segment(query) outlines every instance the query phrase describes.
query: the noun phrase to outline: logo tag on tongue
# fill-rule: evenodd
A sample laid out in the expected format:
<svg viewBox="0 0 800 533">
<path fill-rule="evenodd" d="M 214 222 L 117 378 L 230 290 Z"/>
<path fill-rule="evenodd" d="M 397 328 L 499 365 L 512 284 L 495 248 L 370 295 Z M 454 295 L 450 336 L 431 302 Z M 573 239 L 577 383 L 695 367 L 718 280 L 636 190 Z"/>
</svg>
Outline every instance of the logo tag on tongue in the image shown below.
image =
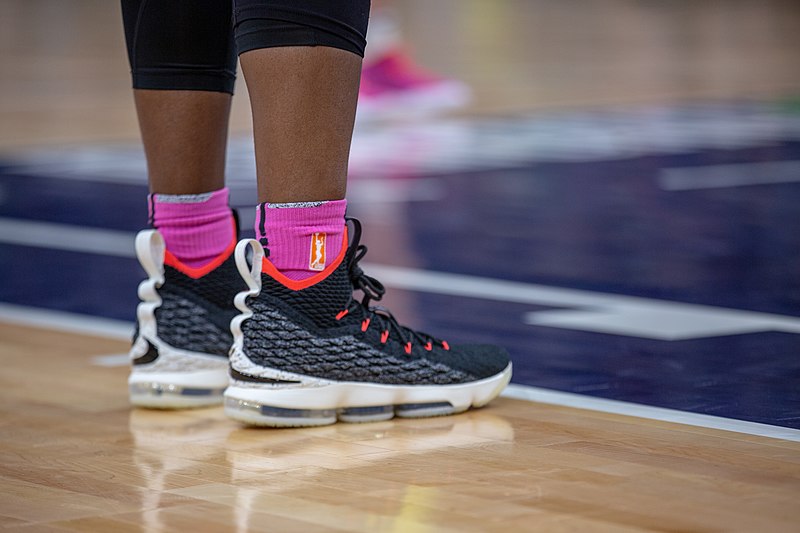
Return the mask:
<svg viewBox="0 0 800 533">
<path fill-rule="evenodd" d="M 326 233 L 313 233 L 311 241 L 309 264 L 309 270 L 320 271 L 325 269 L 326 255 Z"/>
</svg>

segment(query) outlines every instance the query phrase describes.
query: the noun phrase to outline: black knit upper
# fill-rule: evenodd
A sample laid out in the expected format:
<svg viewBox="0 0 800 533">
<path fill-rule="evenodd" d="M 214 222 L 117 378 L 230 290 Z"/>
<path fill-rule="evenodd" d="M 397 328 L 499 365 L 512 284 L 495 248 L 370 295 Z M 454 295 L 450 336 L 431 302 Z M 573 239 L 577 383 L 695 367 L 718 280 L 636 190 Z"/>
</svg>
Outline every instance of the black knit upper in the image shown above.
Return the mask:
<svg viewBox="0 0 800 533">
<path fill-rule="evenodd" d="M 187 292 L 195 295 L 204 301 L 223 309 L 232 308 L 234 296 L 239 292 L 246 290 L 247 286 L 241 277 L 236 266 L 233 254 L 231 254 L 222 264 L 208 274 L 196 279 L 190 277 L 171 266 L 165 264 L 165 282 L 162 289 L 175 290 L 183 289 Z"/>
<path fill-rule="evenodd" d="M 157 291 L 163 302 L 155 311 L 158 334 L 160 338 L 173 347 L 212 355 L 227 356 L 232 343 L 232 335 L 230 331 L 230 322 L 237 312 L 233 304 L 235 295 L 247 288 L 236 267 L 233 255 L 218 267 L 204 276 L 194 279 L 169 266 L 165 266 L 165 282 Z"/>
</svg>

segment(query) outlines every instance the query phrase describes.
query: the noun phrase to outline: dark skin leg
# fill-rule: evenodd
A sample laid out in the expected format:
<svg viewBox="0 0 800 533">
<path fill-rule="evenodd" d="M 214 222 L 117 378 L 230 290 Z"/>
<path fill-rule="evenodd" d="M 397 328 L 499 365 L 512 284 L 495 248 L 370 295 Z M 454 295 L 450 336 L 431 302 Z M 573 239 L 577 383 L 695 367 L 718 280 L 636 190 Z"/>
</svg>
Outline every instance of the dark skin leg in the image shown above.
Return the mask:
<svg viewBox="0 0 800 533">
<path fill-rule="evenodd" d="M 282 47 L 254 50 L 241 54 L 240 60 L 250 95 L 253 117 L 258 184 L 258 201 L 275 203 L 341 199 L 345 196 L 348 159 L 353 128 L 362 61 L 359 56 L 343 50 L 327 47 Z"/>
<path fill-rule="evenodd" d="M 195 194 L 213 191 L 224 187 L 224 170 L 231 96 L 227 93 L 206 91 L 144 90 L 136 89 L 134 95 L 142 138 L 147 158 L 150 192 L 165 194 Z"/>
</svg>

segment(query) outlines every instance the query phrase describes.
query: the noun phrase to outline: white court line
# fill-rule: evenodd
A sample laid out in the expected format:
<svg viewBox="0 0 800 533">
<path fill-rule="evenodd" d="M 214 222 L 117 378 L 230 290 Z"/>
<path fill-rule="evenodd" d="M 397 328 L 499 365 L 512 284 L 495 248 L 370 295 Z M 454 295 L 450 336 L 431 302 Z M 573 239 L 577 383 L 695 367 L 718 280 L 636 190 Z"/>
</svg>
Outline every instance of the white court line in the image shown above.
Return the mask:
<svg viewBox="0 0 800 533">
<path fill-rule="evenodd" d="M 554 307 L 571 307 L 576 308 L 538 311 L 524 314 L 523 320 L 528 324 L 663 340 L 682 340 L 736 334 L 770 331 L 800 333 L 800 317 L 764 313 L 702 305 L 556 287 L 463 275 L 370 264 L 363 267 L 372 275 L 382 280 L 386 286 L 417 291 Z"/>
<path fill-rule="evenodd" d="M 656 407 L 633 403 L 599 398 L 529 386 L 509 384 L 501 396 L 534 402 L 628 416 L 733 432 L 786 440 L 800 442 L 800 430 L 758 423 Z"/>
<path fill-rule="evenodd" d="M 131 362 L 131 356 L 127 353 L 121 353 L 117 354 L 112 354 L 92 357 L 92 364 L 96 366 L 107 367 L 111 368 L 116 367 L 122 367 L 129 366 Z"/>
<path fill-rule="evenodd" d="M 525 313 L 523 322 L 534 325 L 670 341 L 769 331 L 800 333 L 800 317 L 782 315 L 622 295 L 595 292 L 488 278 L 381 265 L 371 264 L 363 266 L 390 287 L 432 293 L 562 308 Z M 0 218 L 0 242 L 125 257 L 134 257 L 134 233 L 7 218 Z"/>
<path fill-rule="evenodd" d="M 135 257 L 134 246 L 135 235 L 129 232 L 55 223 L 0 217 L 0 242 L 19 245 L 124 257 Z"/>
<path fill-rule="evenodd" d="M 516 384 L 510 384 L 501 396 L 534 402 L 661 421 L 792 441 L 800 442 L 800 430 L 661 408 L 626 402 L 604 399 Z M 0 304 L 0 321 L 10 323 L 50 329 L 93 336 L 127 340 L 131 339 L 132 325 L 126 322 L 53 311 L 48 311 L 7 304 Z M 112 354 L 92 358 L 92 364 L 106 367 L 127 366 L 127 354 Z"/>
<path fill-rule="evenodd" d="M 755 185 L 800 182 L 800 161 L 780 161 L 687 167 L 667 168 L 661 170 L 658 180 L 660 187 L 665 190 L 674 191 L 737 187 Z"/>
<path fill-rule="evenodd" d="M 131 340 L 134 327 L 132 323 L 117 320 L 57 311 L 53 311 L 10 304 L 0 303 L 0 322 L 52 329 L 65 332 L 82 334 L 113 339 Z"/>
</svg>

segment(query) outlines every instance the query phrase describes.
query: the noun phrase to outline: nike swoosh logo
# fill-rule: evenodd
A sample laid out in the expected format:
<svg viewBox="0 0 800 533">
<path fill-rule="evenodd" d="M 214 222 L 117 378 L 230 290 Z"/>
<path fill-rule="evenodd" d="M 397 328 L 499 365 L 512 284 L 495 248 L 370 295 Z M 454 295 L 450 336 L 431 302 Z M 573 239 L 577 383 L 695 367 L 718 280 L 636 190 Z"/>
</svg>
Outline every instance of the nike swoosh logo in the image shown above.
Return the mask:
<svg viewBox="0 0 800 533">
<path fill-rule="evenodd" d="M 231 368 L 230 371 L 230 377 L 236 380 L 241 381 L 258 383 L 281 384 L 297 384 L 301 383 L 300 381 L 282 380 L 271 378 L 254 376 L 246 374 L 241 373 Z"/>
<path fill-rule="evenodd" d="M 132 362 L 133 365 L 138 365 L 147 364 L 152 362 L 159 358 L 159 354 L 158 350 L 148 339 L 147 343 L 149 348 L 145 354 L 134 359 Z"/>
</svg>

